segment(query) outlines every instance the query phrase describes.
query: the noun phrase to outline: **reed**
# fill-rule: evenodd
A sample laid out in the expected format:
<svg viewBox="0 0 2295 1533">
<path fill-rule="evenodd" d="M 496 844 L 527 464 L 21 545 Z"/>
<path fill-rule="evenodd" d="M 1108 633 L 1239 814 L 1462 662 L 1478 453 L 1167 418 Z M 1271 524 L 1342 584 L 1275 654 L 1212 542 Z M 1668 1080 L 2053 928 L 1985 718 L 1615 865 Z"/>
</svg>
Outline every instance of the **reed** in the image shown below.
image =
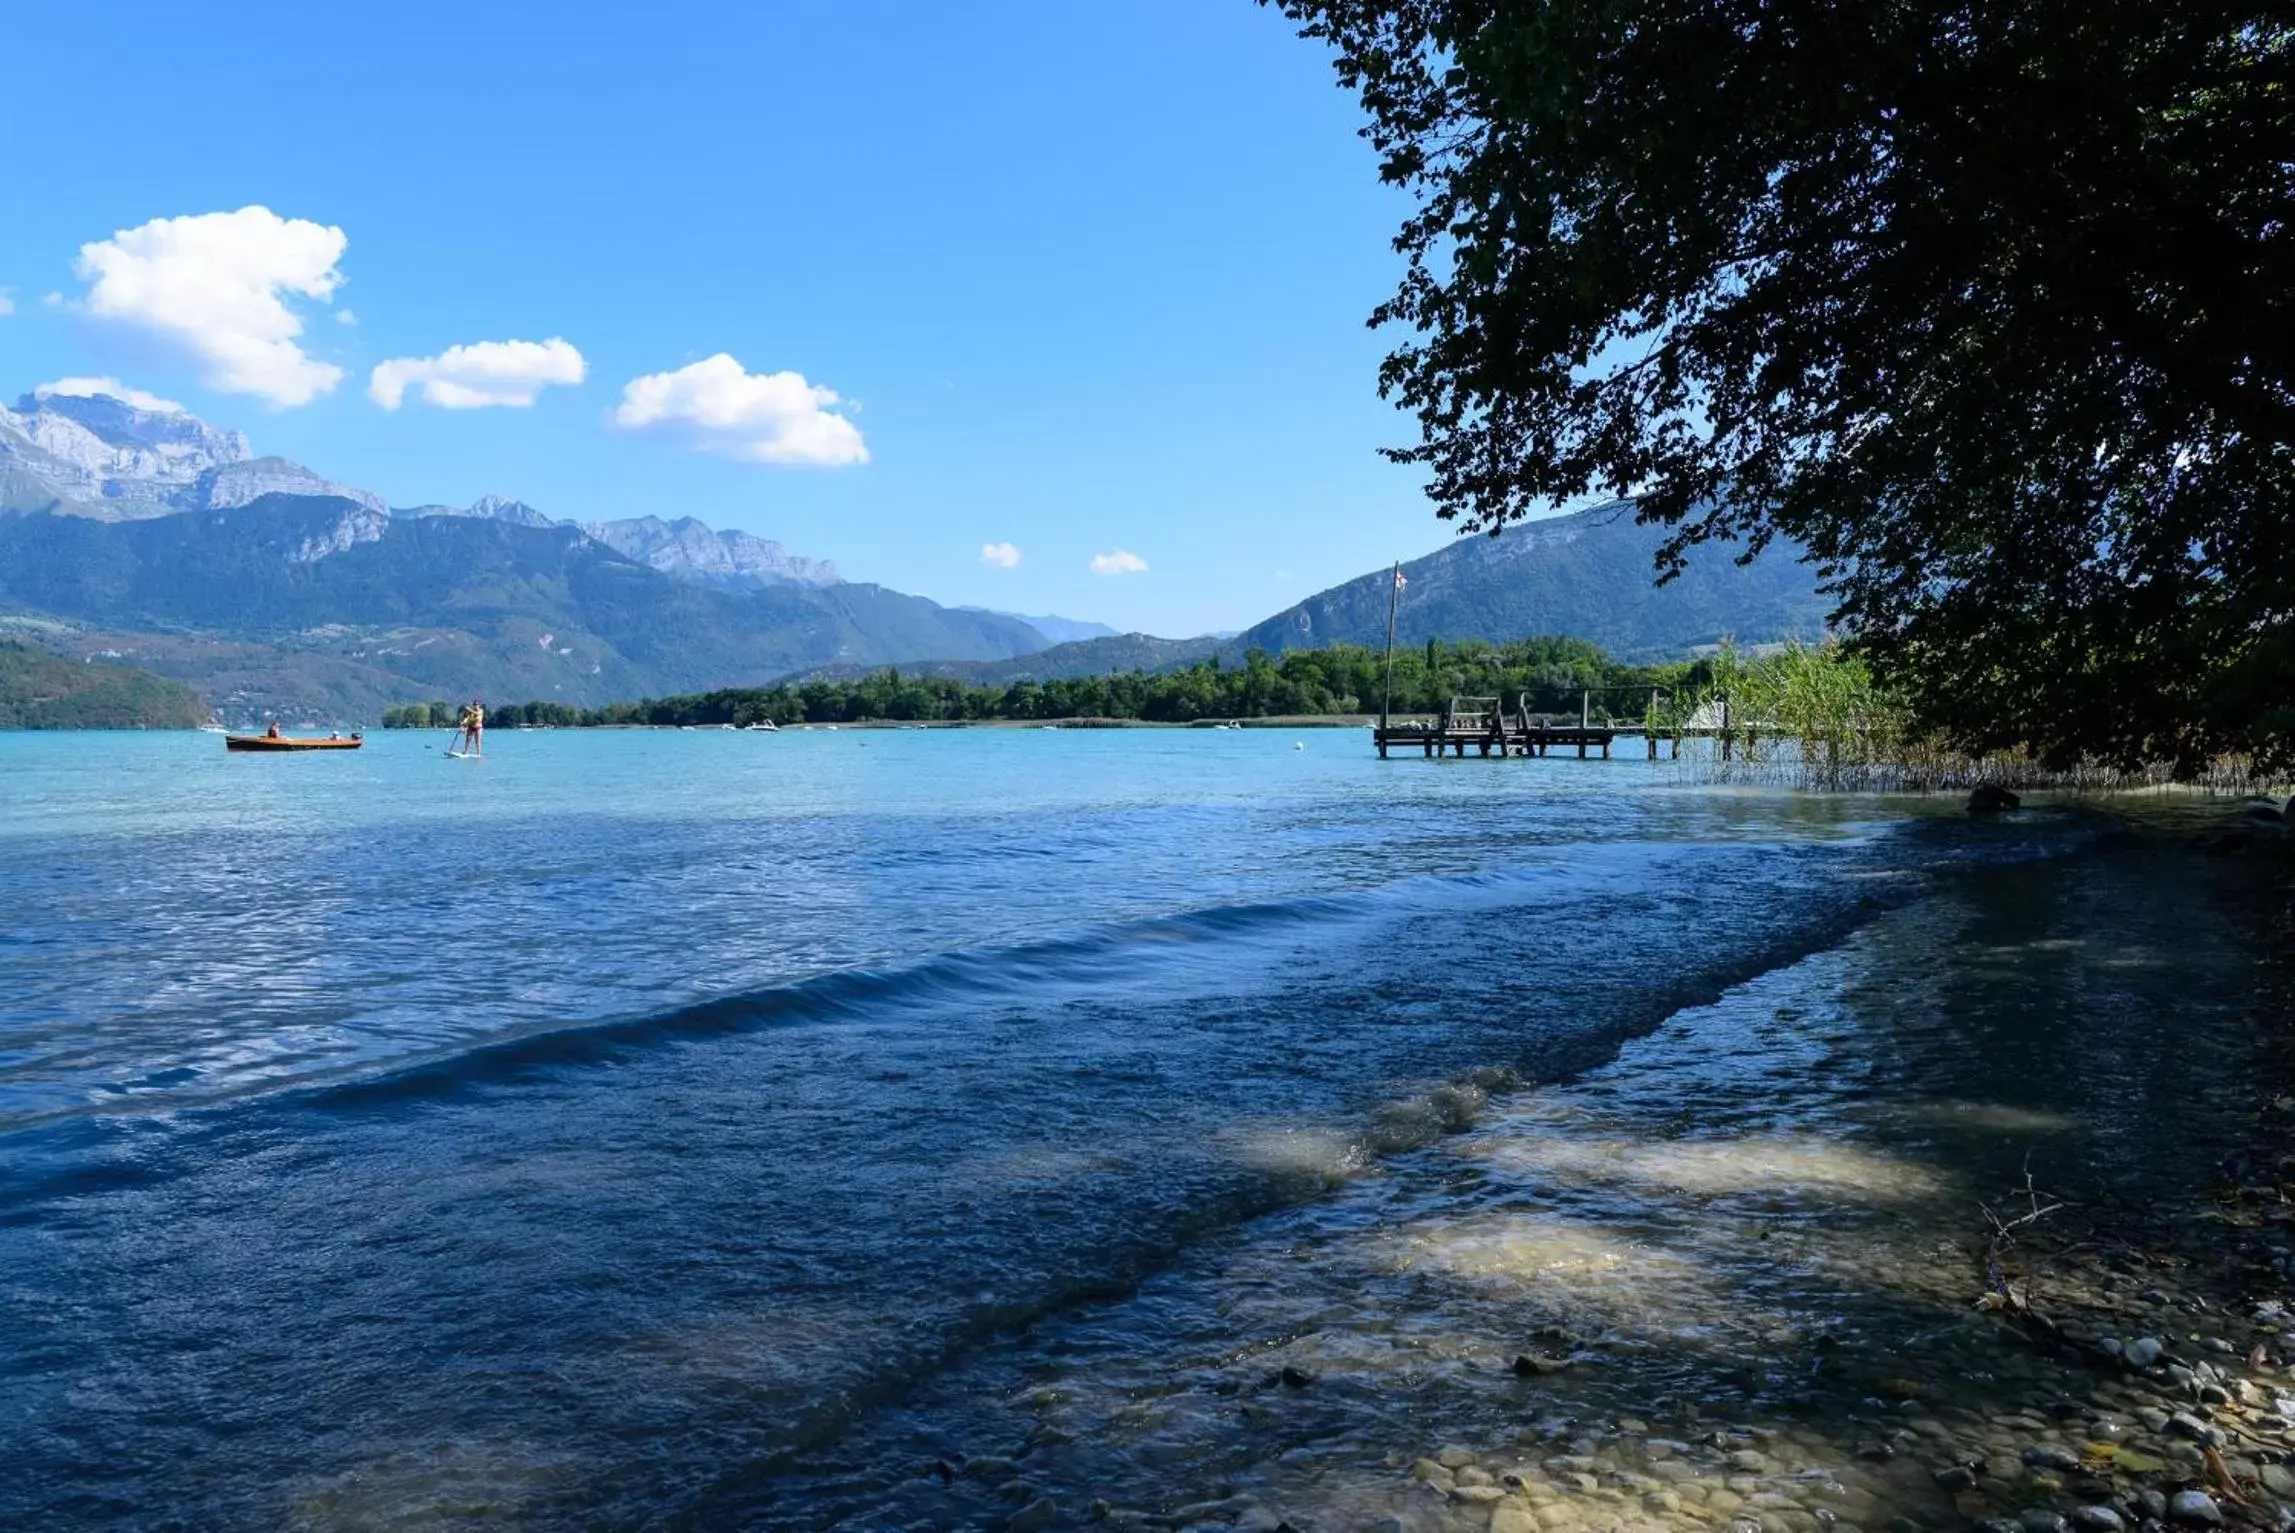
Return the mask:
<svg viewBox="0 0 2295 1533">
<path fill-rule="evenodd" d="M 1980 786 L 2098 792 L 2165 786 L 2178 780 L 2165 763 L 2133 770 L 2089 764 L 2052 769 L 2024 750 L 1972 756 L 1920 727 L 1909 711 L 1879 684 L 1861 657 L 1832 640 L 1747 652 L 1726 641 L 1710 661 L 1705 684 L 1652 699 L 1647 724 L 1655 731 L 1689 734 L 1695 742 L 1679 758 L 1682 775 L 1702 783 L 1735 783 L 1850 792 L 1919 792 L 1965 790 Z M 2251 792 L 2264 785 L 2246 758 L 2225 758 L 2184 784 L 2223 793 Z"/>
</svg>

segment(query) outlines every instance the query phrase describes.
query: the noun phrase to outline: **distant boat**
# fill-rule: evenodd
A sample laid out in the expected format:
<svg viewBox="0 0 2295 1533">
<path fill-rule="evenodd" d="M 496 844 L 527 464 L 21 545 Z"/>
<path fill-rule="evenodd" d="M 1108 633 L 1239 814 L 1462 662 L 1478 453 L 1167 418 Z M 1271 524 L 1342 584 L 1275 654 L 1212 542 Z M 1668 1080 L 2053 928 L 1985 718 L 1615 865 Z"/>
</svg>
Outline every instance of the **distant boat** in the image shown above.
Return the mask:
<svg viewBox="0 0 2295 1533">
<path fill-rule="evenodd" d="M 225 735 L 226 750 L 248 752 L 359 749 L 363 743 L 362 737 L 355 733 L 348 737 L 302 738 L 271 734 L 246 736 Z"/>
<path fill-rule="evenodd" d="M 770 720 L 755 721 L 744 727 L 750 731 L 778 732 L 778 726 Z"/>
</svg>

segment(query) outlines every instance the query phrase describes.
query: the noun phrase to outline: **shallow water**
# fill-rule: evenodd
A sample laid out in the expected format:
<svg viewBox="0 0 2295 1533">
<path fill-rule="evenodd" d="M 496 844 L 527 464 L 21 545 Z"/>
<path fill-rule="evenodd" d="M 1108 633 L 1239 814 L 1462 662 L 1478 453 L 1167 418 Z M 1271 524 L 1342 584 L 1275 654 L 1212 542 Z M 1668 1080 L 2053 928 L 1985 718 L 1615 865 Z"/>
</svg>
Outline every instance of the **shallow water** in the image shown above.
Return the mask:
<svg viewBox="0 0 2295 1533">
<path fill-rule="evenodd" d="M 1377 763 L 1355 732 L 854 731 L 804 734 L 501 734 L 483 765 L 441 761 L 433 737 L 386 735 L 350 759 L 228 758 L 211 736 L 0 736 L 0 1521 L 203 1526 L 983 1523 L 1011 1514 L 1013 1487 L 1171 1507 L 1237 1478 L 1339 1515 L 1376 1496 L 1371 1430 L 1482 1407 L 1487 1360 L 1532 1313 L 1656 1337 L 1686 1356 L 1664 1388 L 1710 1388 L 1713 1368 L 1759 1368 L 1733 1339 L 1824 1303 L 1824 1257 L 1792 1265 L 1640 1226 L 1633 1188 L 1710 1204 L 1698 1225 L 1776 1240 L 1798 1198 L 1879 1208 L 1962 1194 L 1983 1159 L 1927 1154 L 2027 1111 L 1997 1080 L 1955 1083 L 1969 1055 L 1952 997 L 1986 992 L 1964 873 L 2066 854 L 2100 833 L 2076 815 L 1973 824 L 1905 804 L 1686 790 L 1670 769 L 1635 762 Z M 1996 966 L 2017 983 L 2059 971 L 2153 983 L 2142 961 L 2016 946 Z M 1294 1424 L 1268 1437 L 1240 1407 L 1279 1352 L 1319 1377 L 1269 1406 Z M 1028 1473 L 939 1483 L 935 1458 L 1034 1449 Z M 2052 1050 L 2106 1016 L 2064 981 L 2036 1043 Z M 2140 1101 L 2161 1064 L 2119 1052 L 2097 1083 Z M 1926 1104 L 1879 1138 L 1872 1101 Z"/>
<path fill-rule="evenodd" d="M 1932 1476 L 1952 1441 L 2010 1462 L 2031 1442 L 2078 1443 L 2130 1415 L 2107 1376 L 2037 1355 L 1979 1312 L 1986 1205 L 2014 1217 L 2027 1176 L 2070 1207 L 2123 1206 L 2208 1183 L 2211 1158 L 2242 1146 L 2272 1035 L 2257 1025 L 2236 884 L 2192 879 L 2189 861 L 2121 842 L 2057 863 L 1955 878 L 1823 949 L 1689 1007 L 1574 1080 L 1500 1093 L 1456 1133 L 1386 1160 L 1333 1190 L 1202 1242 L 1117 1303 L 1077 1308 L 944 1374 L 810 1465 L 855 1526 L 991 1526 L 1038 1494 L 1211 1523 L 1263 1506 L 1303 1528 L 1483 1529 L 1490 1509 L 1431 1496 L 1402 1466 L 1459 1444 L 1544 1497 L 1573 1469 L 1601 1469 L 1605 1494 L 1538 1502 L 1545 1528 L 1691 1528 L 1723 1515 L 1692 1498 L 1734 1486 L 1753 1525 L 1794 1527 L 1964 1523 Z M 711 1513 L 741 1521 L 810 1524 L 772 1485 L 744 1484 Z M 1758 1442 L 1762 1469 L 1748 1476 L 1728 1456 Z M 1661 1514 L 1642 1504 L 1635 1485 L 1678 1495 Z M 1565 1365 L 1525 1377 L 1524 1354 Z"/>
</svg>

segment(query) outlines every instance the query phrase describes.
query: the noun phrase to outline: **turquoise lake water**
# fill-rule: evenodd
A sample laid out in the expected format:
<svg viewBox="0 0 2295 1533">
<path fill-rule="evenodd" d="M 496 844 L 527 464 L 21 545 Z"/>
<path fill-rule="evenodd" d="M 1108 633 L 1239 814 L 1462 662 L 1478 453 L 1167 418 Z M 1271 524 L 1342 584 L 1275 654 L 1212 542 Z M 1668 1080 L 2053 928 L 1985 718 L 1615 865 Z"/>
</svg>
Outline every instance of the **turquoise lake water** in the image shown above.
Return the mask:
<svg viewBox="0 0 2295 1533">
<path fill-rule="evenodd" d="M 211 734 L 0 735 L 0 1409 L 0 1522 L 24 1526 L 831 1525 L 891 1504 L 914 1464 L 853 1468 L 851 1444 L 964 1432 L 966 1367 L 1077 1307 L 1117 1303 L 1144 1279 L 1419 1142 L 1391 1106 L 1461 1082 L 1552 1080 L 1597 1064 L 1683 1008 L 1830 945 L 1939 870 L 2048 855 L 2087 834 L 2071 820 L 1976 825 L 1906 804 L 1703 789 L 1645 761 L 1377 762 L 1361 731 L 496 732 L 483 763 L 445 760 L 443 734 L 378 734 L 357 754 L 233 756 Z"/>
</svg>

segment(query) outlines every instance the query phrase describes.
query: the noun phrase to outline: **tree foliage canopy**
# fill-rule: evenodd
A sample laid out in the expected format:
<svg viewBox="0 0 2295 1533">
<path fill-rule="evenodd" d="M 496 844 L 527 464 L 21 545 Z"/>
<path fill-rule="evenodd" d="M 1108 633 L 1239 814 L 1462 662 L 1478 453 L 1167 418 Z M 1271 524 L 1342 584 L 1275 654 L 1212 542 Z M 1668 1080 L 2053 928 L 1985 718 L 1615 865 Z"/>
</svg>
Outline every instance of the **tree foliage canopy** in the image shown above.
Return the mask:
<svg viewBox="0 0 2295 1533">
<path fill-rule="evenodd" d="M 1290 716 L 1375 714 L 1390 692 L 1396 713 L 1432 713 L 1457 694 L 1503 695 L 1510 707 L 1525 697 L 1534 710 L 1575 715 L 1590 692 L 1593 712 L 1642 720 L 1652 694 L 1677 692 L 1707 680 L 1709 661 L 1638 667 L 1618 662 L 1582 639 L 1542 637 L 1501 645 L 1475 639 L 1452 644 L 1434 640 L 1396 652 L 1390 674 L 1382 652 L 1357 644 L 1291 651 L 1275 658 L 1255 649 L 1236 667 L 1210 660 L 1186 668 L 970 686 L 954 678 L 907 676 L 892 668 L 852 680 L 821 680 L 638 701 L 589 710 L 544 702 L 494 705 L 488 721 L 503 728 L 519 725 L 659 726 L 810 722 L 1132 719 L 1169 723 Z M 454 714 L 442 703 L 409 705 L 384 715 L 385 727 L 448 727 Z"/>
<path fill-rule="evenodd" d="M 1392 456 L 1426 466 L 1439 512 L 1479 531 L 1593 492 L 1639 495 L 1645 518 L 1674 526 L 1662 566 L 1706 539 L 1796 536 L 1814 551 L 1849 632 L 1930 723 L 1975 749 L 2024 744 L 2049 757 L 2196 762 L 2224 751 L 2290 756 L 2295 706 L 2295 21 L 2270 0 L 1271 0 L 1335 53 L 1341 81 L 1361 94 L 1384 175 L 1416 202 L 1397 240 L 1409 271 L 1373 320 L 1412 332 L 1384 364 L 1382 386 L 1419 417 L 1422 441 Z"/>
</svg>

